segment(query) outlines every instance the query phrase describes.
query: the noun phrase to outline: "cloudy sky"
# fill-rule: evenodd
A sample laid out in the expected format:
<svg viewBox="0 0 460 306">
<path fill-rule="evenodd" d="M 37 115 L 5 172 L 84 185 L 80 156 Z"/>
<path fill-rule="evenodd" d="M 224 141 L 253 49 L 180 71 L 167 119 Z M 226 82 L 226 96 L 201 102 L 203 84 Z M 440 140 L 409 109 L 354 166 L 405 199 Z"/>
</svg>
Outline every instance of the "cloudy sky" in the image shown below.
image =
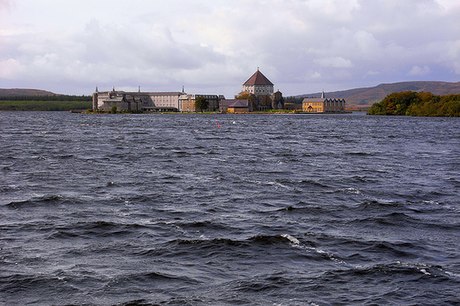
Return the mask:
<svg viewBox="0 0 460 306">
<path fill-rule="evenodd" d="M 258 67 L 285 96 L 322 91 L 332 91 L 399 81 L 420 80 L 460 81 L 460 0 L 149 0 L 0 0 L 0 88 L 38 88 L 66 94 L 90 94 L 97 85 L 100 90 L 117 89 L 136 90 L 139 84 L 144 91 L 181 91 L 183 84 L 187 92 L 225 94 L 228 98 L 239 92 L 242 84 Z"/>
</svg>

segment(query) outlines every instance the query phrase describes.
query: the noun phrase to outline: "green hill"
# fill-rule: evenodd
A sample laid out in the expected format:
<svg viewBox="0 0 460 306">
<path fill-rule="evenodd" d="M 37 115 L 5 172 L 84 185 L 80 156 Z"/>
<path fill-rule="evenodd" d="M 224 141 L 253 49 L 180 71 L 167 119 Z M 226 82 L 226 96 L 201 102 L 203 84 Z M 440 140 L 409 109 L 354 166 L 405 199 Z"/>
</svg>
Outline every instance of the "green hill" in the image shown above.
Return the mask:
<svg viewBox="0 0 460 306">
<path fill-rule="evenodd" d="M 0 89 L 0 111 L 55 111 L 78 110 L 90 109 L 92 107 L 91 96 L 60 95 L 49 91 L 33 89 Z"/>
<path fill-rule="evenodd" d="M 52 96 L 56 95 L 55 93 L 48 91 L 36 89 L 21 89 L 17 88 L 9 89 L 4 89 L 0 88 L 0 96 L 4 97 L 8 97 L 29 96 Z"/>
</svg>

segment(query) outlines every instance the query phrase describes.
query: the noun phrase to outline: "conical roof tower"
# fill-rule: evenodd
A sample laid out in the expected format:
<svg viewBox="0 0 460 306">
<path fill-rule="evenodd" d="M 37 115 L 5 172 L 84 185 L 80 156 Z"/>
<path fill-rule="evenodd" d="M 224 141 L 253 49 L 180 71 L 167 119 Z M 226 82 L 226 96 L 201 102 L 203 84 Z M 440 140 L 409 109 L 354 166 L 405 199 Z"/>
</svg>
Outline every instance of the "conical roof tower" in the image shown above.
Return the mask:
<svg viewBox="0 0 460 306">
<path fill-rule="evenodd" d="M 273 86 L 274 84 L 261 72 L 260 71 L 258 67 L 257 70 L 243 85 L 245 86 L 264 85 L 269 85 Z"/>
<path fill-rule="evenodd" d="M 247 92 L 254 95 L 259 96 L 269 96 L 273 94 L 274 92 L 274 85 L 258 68 L 256 72 L 243 84 L 243 92 Z"/>
</svg>

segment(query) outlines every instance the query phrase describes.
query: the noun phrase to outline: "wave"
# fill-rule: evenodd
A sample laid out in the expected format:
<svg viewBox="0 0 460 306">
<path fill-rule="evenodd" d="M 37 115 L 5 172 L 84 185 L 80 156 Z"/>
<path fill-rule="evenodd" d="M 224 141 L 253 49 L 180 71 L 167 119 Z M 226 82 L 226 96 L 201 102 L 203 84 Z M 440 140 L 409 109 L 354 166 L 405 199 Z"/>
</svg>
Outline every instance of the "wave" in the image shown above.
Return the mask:
<svg viewBox="0 0 460 306">
<path fill-rule="evenodd" d="M 369 224 L 387 226 L 403 227 L 411 226 L 418 227 L 422 226 L 430 229 L 435 228 L 446 230 L 457 230 L 460 228 L 460 224 L 454 220 L 449 223 L 447 214 L 442 222 L 437 222 L 429 213 L 433 211 L 430 207 L 425 207 L 417 208 L 410 205 L 399 202 L 383 203 L 376 201 L 368 201 L 358 204 L 357 211 L 364 211 L 371 216 L 363 218 L 356 218 L 350 221 L 351 223 L 360 224 Z M 435 208 L 433 209 L 441 212 L 445 209 Z M 428 218 L 424 218 L 425 212 Z"/>
<path fill-rule="evenodd" d="M 405 213 L 399 212 L 387 212 L 389 213 L 381 214 L 376 216 L 372 216 L 364 218 L 357 218 L 351 221 L 353 222 L 351 223 L 368 224 L 388 226 L 407 226 L 411 224 L 413 225 L 423 223 L 420 219 L 413 217 Z"/>
<path fill-rule="evenodd" d="M 328 207 L 311 204 L 307 204 L 301 201 L 294 205 L 290 205 L 286 207 L 278 209 L 277 211 L 281 212 L 296 213 L 314 215 L 322 215 L 320 214 L 331 212 L 331 207 Z"/>
<path fill-rule="evenodd" d="M 203 221 L 180 222 L 175 222 L 174 224 L 179 227 L 187 229 L 204 230 L 225 230 L 229 229 L 229 226 L 219 223 L 207 220 L 203 220 Z"/>
<path fill-rule="evenodd" d="M 345 152 L 344 154 L 346 155 L 362 157 L 365 156 L 374 156 L 377 154 L 374 152 L 364 152 L 358 151 L 354 151 L 352 152 Z"/>
<path fill-rule="evenodd" d="M 21 201 L 14 201 L 7 204 L 5 206 L 12 209 L 21 209 L 45 205 L 54 205 L 58 204 L 63 203 L 66 198 L 64 196 L 57 194 L 52 194 L 50 195 L 46 195 L 34 197 L 30 199 Z"/>
<path fill-rule="evenodd" d="M 387 253 L 393 257 L 404 258 L 415 258 L 419 257 L 419 252 L 425 249 L 416 244 L 407 242 L 395 242 L 379 241 L 377 242 L 372 242 L 370 246 L 362 248 L 359 252 L 374 253 L 379 254 L 380 257 L 382 254 Z"/>
<path fill-rule="evenodd" d="M 45 292 L 49 293 L 50 288 L 59 288 L 60 291 L 76 292 L 78 290 L 65 282 L 64 283 L 62 278 L 55 275 L 43 274 L 39 274 L 29 273 L 27 274 L 14 274 L 0 277 L 0 292 L 7 294 L 19 294 L 29 292 L 34 292 L 36 293 L 41 292 Z"/>
<path fill-rule="evenodd" d="M 398 207 L 405 207 L 406 204 L 405 204 L 401 202 L 393 201 L 389 201 L 369 200 L 365 200 L 357 205 L 357 208 L 361 210 L 378 210 L 378 211 L 382 210 L 391 209 L 391 210 Z"/>
<path fill-rule="evenodd" d="M 401 281 L 405 279 L 403 276 L 414 276 L 411 281 L 415 281 L 418 279 L 427 278 L 432 278 L 438 281 L 446 280 L 447 281 L 452 280 L 448 273 L 440 266 L 420 263 L 407 263 L 399 261 L 383 264 L 382 263 L 366 266 L 357 266 L 350 269 L 342 269 L 326 272 L 320 277 L 324 279 L 329 279 L 332 281 L 345 278 L 358 279 L 361 277 L 372 277 L 376 279 L 380 279 L 389 277 L 394 280 Z"/>
<path fill-rule="evenodd" d="M 17 191 L 21 189 L 19 186 L 11 184 L 12 185 L 8 185 L 0 186 L 0 192 L 3 193 Z"/>
<path fill-rule="evenodd" d="M 252 257 L 263 252 L 267 258 L 272 257 L 287 256 L 301 260 L 325 261 L 324 260 L 342 264 L 346 263 L 337 255 L 313 245 L 309 242 L 303 242 L 291 235 L 287 234 L 280 235 L 256 235 L 243 240 L 224 238 L 202 239 L 176 239 L 168 242 L 160 247 L 139 252 L 138 255 L 145 256 L 174 256 L 190 254 L 197 256 L 197 253 L 204 257 L 212 257 L 214 256 L 238 258 L 241 260 Z"/>
<path fill-rule="evenodd" d="M 193 246 L 197 248 L 205 249 L 219 247 L 226 247 L 226 246 L 242 248 L 248 248 L 256 246 L 265 246 L 269 245 L 282 246 L 288 246 L 292 244 L 298 244 L 299 242 L 297 239 L 287 234 L 283 234 L 281 235 L 258 235 L 250 237 L 246 239 L 241 240 L 226 238 L 198 239 L 177 239 L 173 240 L 168 243 L 171 246 Z"/>
<path fill-rule="evenodd" d="M 119 275 L 113 277 L 107 282 L 106 287 L 113 287 L 115 286 L 124 288 L 128 288 L 132 286 L 140 285 L 143 286 L 147 283 L 154 282 L 157 287 L 163 283 L 169 283 L 174 286 L 178 286 L 178 283 L 195 284 L 200 283 L 199 281 L 187 276 L 183 275 L 177 275 L 169 273 L 163 273 L 155 271 L 147 271 L 149 272 L 131 273 Z"/>
<path fill-rule="evenodd" d="M 301 187 L 303 188 L 308 187 L 312 187 L 329 188 L 330 186 L 324 183 L 320 179 L 316 180 L 312 179 L 300 179 L 296 180 L 292 179 L 277 179 L 276 182 L 287 186 Z"/>
<path fill-rule="evenodd" d="M 93 237 L 113 237 L 135 235 L 143 231 L 149 230 L 148 226 L 135 223 L 131 224 L 126 224 L 107 221 L 91 221 L 87 222 L 81 222 L 65 225 L 53 226 L 53 233 L 48 236 L 48 239 L 64 239 L 76 237 L 90 238 Z"/>
</svg>

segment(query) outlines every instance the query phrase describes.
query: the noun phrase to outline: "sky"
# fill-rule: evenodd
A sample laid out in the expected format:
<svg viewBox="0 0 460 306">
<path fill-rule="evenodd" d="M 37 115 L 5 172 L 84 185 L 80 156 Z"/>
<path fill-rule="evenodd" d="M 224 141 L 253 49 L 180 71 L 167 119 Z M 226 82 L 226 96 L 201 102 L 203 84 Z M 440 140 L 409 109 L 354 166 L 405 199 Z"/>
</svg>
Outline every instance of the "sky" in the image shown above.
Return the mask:
<svg viewBox="0 0 460 306">
<path fill-rule="evenodd" d="M 341 90 L 402 81 L 460 81 L 460 0 L 156 0 L 0 0 L 0 88 L 32 88 L 48 90 L 57 93 L 83 95 L 91 94 L 97 86 L 100 90 L 137 90 L 140 85 L 142 91 L 181 91 L 183 85 L 188 93 L 224 94 L 228 99 L 241 92 L 242 84 L 259 68 L 285 96 Z"/>
</svg>

